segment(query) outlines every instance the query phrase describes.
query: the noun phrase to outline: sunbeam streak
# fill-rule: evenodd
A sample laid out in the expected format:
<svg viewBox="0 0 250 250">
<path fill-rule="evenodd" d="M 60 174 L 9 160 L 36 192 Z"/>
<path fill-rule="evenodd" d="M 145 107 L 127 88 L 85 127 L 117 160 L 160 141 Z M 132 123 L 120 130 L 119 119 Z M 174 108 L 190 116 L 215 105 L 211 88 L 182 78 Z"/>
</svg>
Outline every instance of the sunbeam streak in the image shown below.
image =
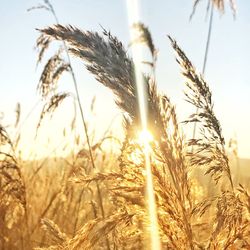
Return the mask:
<svg viewBox="0 0 250 250">
<path fill-rule="evenodd" d="M 142 73 L 142 69 L 143 53 L 141 45 L 131 45 L 133 59 L 135 67 L 135 75 L 137 90 L 139 110 L 140 110 L 141 128 L 142 132 L 140 133 L 139 138 L 143 146 L 144 154 L 145 158 L 146 178 L 146 190 L 148 211 L 150 222 L 150 226 L 149 230 L 150 235 L 151 247 L 152 250 L 160 250 L 161 248 L 157 215 L 157 210 L 154 193 L 153 180 L 150 161 L 150 142 L 153 138 L 147 128 L 147 111 L 148 113 L 147 104 L 147 92 L 145 86 L 144 79 Z M 139 8 L 138 0 L 127 0 L 127 5 L 128 17 L 130 28 L 133 23 L 137 23 L 139 20 Z M 132 29 L 130 29 L 131 41 L 135 40 L 135 35 Z"/>
</svg>

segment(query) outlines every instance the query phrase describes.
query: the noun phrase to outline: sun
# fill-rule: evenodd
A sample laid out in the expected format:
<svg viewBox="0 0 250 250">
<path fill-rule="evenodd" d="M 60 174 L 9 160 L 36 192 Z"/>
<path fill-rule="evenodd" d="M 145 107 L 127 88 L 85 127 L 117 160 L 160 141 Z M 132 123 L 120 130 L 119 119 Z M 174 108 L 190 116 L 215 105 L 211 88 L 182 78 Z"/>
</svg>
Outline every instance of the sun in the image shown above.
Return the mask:
<svg viewBox="0 0 250 250">
<path fill-rule="evenodd" d="M 140 132 L 138 138 L 139 144 L 146 146 L 144 145 L 149 145 L 151 141 L 152 143 L 153 139 L 153 136 L 151 132 L 149 130 L 145 129 L 141 131 Z"/>
</svg>

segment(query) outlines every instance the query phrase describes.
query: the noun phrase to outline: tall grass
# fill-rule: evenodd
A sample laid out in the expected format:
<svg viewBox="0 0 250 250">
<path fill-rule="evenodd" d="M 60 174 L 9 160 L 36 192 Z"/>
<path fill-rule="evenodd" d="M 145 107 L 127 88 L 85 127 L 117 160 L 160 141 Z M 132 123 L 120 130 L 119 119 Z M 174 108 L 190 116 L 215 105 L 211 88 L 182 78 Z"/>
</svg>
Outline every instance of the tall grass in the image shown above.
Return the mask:
<svg viewBox="0 0 250 250">
<path fill-rule="evenodd" d="M 243 244 L 240 235 L 247 235 L 248 219 L 243 212 L 247 208 L 243 203 L 237 190 L 234 186 L 229 163 L 225 148 L 225 143 L 220 124 L 213 110 L 212 93 L 202 75 L 197 73 L 193 65 L 175 41 L 170 37 L 171 43 L 177 54 L 177 61 L 181 66 L 183 75 L 185 76 L 187 89 L 185 94 L 188 101 L 200 111 L 191 115 L 185 122 L 199 122 L 201 132 L 198 138 L 193 138 L 187 141 L 183 137 L 182 125 L 178 122 L 174 107 L 168 97 L 158 93 L 154 78 L 145 76 L 145 88 L 147 91 L 149 112 L 148 121 L 155 140 L 151 144 L 152 151 L 151 162 L 154 177 L 155 195 L 157 203 L 160 231 L 163 248 L 184 249 L 207 248 L 205 249 L 229 247 L 233 245 Z M 114 206 L 110 214 L 110 220 L 95 220 L 86 225 L 81 229 L 76 237 L 61 243 L 59 247 L 77 249 L 82 244 L 93 247 L 103 240 L 101 236 L 92 243 L 90 236 L 86 238 L 85 234 L 109 235 L 111 242 L 115 242 L 117 248 L 121 247 L 141 249 L 147 246 L 147 236 L 145 230 L 148 224 L 144 192 L 145 181 L 144 174 L 144 162 L 142 146 L 138 141 L 136 135 L 140 126 L 136 89 L 134 77 L 134 66 L 121 43 L 107 31 L 103 30 L 103 36 L 89 31 L 85 32 L 71 26 L 56 25 L 40 31 L 49 37 L 64 41 L 68 44 L 70 52 L 84 61 L 88 70 L 95 75 L 96 79 L 114 92 L 117 105 L 124 113 L 124 120 L 126 136 L 119 159 L 119 172 L 89 175 L 74 179 L 78 183 L 88 184 L 99 179 L 107 185 Z M 197 168 L 205 168 L 205 174 L 210 174 L 216 183 L 223 185 L 216 196 L 194 202 L 191 191 L 192 169 Z M 196 238 L 200 226 L 207 227 L 207 238 L 203 242 Z M 207 224 L 202 216 L 209 208 L 213 210 L 213 215 L 207 219 L 211 220 Z M 121 236 L 119 232 L 121 227 L 128 230 L 123 230 Z M 200 220 L 204 220 L 202 224 L 196 222 Z M 115 215 L 116 221 L 111 220 Z M 108 227 L 105 223 L 113 225 Z M 195 149 L 191 152 L 190 147 Z"/>
<path fill-rule="evenodd" d="M 122 43 L 105 28 L 102 33 L 81 30 L 75 27 L 57 24 L 40 30 L 41 35 L 36 43 L 40 48 L 38 61 L 40 62 L 48 46 L 54 40 L 62 41 L 67 52 L 80 59 L 91 74 L 114 94 L 117 106 L 123 115 L 123 127 L 125 137 L 121 144 L 114 142 L 112 135 L 106 134 L 98 141 L 94 143 L 86 142 L 78 152 L 69 157 L 49 159 L 39 162 L 24 161 L 18 157 L 16 150 L 18 139 L 12 139 L 4 126 L 0 124 L 0 249 L 7 249 L 128 249 L 148 249 L 150 244 L 148 234 L 150 225 L 145 192 L 145 160 L 143 144 L 138 136 L 141 125 L 138 104 L 138 96 L 135 79 L 135 66 Z M 250 249 L 250 191 L 236 180 L 233 175 L 221 126 L 214 111 L 212 92 L 203 75 L 198 72 L 183 50 L 172 37 L 168 37 L 185 81 L 185 99 L 199 111 L 188 116 L 184 122 L 180 122 L 174 105 L 168 96 L 158 91 L 155 75 L 157 52 L 148 28 L 142 22 L 133 26 L 140 31 L 138 40 L 131 42 L 147 44 L 152 55 L 152 62 L 145 62 L 152 67 L 152 75 L 147 75 L 142 72 L 147 96 L 148 113 L 147 120 L 153 138 L 150 144 L 150 163 L 152 172 L 161 244 L 163 249 Z M 60 94 L 57 87 L 61 73 L 72 72 L 71 60 L 65 62 L 61 48 L 46 62 L 38 86 L 39 92 L 46 102 L 38 126 L 42 126 L 43 117 L 48 113 L 52 114 L 64 99 L 72 95 L 66 92 Z M 196 178 L 198 170 L 211 179 L 216 191 L 207 195 L 206 185 Z M 197 123 L 199 131 L 195 138 L 186 138 L 186 123 Z M 101 149 L 104 141 L 110 144 L 111 151 Z M 16 126 L 19 121 L 20 106 L 17 110 Z M 113 153 L 112 147 L 119 147 L 119 153 Z M 66 145 L 71 148 L 77 147 L 76 145 Z M 219 8 L 219 2 L 212 1 Z M 74 133 L 74 125 L 70 131 Z"/>
</svg>

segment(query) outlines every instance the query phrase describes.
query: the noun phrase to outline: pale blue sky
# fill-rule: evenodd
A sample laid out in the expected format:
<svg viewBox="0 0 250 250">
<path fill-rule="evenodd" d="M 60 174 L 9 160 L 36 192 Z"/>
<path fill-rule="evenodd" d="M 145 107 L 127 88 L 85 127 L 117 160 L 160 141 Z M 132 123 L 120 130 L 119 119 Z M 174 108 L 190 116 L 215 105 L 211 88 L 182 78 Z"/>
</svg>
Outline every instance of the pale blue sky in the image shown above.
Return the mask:
<svg viewBox="0 0 250 250">
<path fill-rule="evenodd" d="M 250 1 L 238 0 L 238 13 L 235 21 L 228 6 L 224 15 L 215 12 L 206 76 L 213 92 L 216 112 L 222 124 L 224 133 L 227 139 L 236 133 L 239 143 L 240 155 L 244 157 L 250 157 L 249 147 L 250 143 L 250 79 L 249 75 L 250 41 Z M 36 68 L 36 53 L 33 49 L 38 33 L 35 29 L 44 27 L 54 23 L 53 17 L 46 11 L 38 10 L 30 12 L 25 11 L 43 1 L 29 0 L 2 0 L 0 7 L 0 27 L 1 31 L 0 54 L 0 111 L 10 114 L 14 110 L 17 100 L 23 105 L 23 119 L 40 97 L 36 94 L 36 87 L 41 71 L 41 67 Z M 201 69 L 207 33 L 208 23 L 205 19 L 206 11 L 206 0 L 199 5 L 193 20 L 189 23 L 189 16 L 192 10 L 192 0 L 141 0 L 141 8 L 142 19 L 149 27 L 159 52 L 157 75 L 159 89 L 167 94 L 177 106 L 177 110 L 181 119 L 188 116 L 186 104 L 183 100 L 183 84 L 184 80 L 181 75 L 179 67 L 175 61 L 174 54 L 166 35 L 169 34 L 177 40 L 198 69 Z M 127 46 L 129 39 L 126 5 L 125 0 L 51 0 L 62 24 L 71 24 L 84 29 L 101 31 L 100 24 L 114 34 Z M 77 60 L 72 60 L 80 87 L 81 95 L 84 105 L 88 106 L 92 96 L 97 95 L 97 118 L 106 126 L 117 111 L 113 107 L 113 103 L 110 92 L 94 80 L 93 76 L 86 72 L 82 63 Z M 30 132 L 32 121 L 38 118 L 39 106 L 25 123 Z M 69 89 L 72 84 L 69 77 L 63 77 L 64 88 Z"/>
</svg>

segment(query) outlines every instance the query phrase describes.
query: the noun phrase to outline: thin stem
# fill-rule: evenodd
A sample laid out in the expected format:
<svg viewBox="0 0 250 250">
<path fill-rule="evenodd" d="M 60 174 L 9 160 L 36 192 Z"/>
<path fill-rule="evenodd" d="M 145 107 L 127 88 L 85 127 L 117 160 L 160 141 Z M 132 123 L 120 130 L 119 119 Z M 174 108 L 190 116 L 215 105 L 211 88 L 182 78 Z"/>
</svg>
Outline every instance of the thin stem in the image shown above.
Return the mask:
<svg viewBox="0 0 250 250">
<path fill-rule="evenodd" d="M 85 119 L 81 102 L 79 92 L 77 83 L 74 71 L 73 70 L 67 46 L 64 40 L 62 40 L 64 48 L 67 58 L 70 70 L 70 71 L 74 85 L 75 90 L 78 104 L 82 121 L 86 138 L 92 167 L 94 169 L 96 168 L 93 155 L 92 149 L 89 138 L 87 124 Z M 105 215 L 100 187 L 97 181 L 96 183 L 97 192 L 98 196 L 99 204 L 101 211 L 102 216 L 104 219 Z M 52 5 L 51 5 L 48 0 L 48 4 L 55 19 L 57 24 L 59 24 L 59 21 L 56 14 L 54 9 Z M 110 250 L 110 245 L 107 237 L 106 240 L 107 249 Z"/>
<path fill-rule="evenodd" d="M 64 40 L 62 40 L 63 45 L 67 58 L 67 60 L 69 65 L 70 71 L 74 85 L 75 90 L 78 104 L 80 111 L 82 121 L 84 128 L 86 138 L 88 146 L 91 162 L 93 168 L 97 168 L 95 166 L 93 155 L 92 148 L 90 144 L 90 140 L 88 134 L 87 124 L 85 119 L 83 110 L 80 98 L 77 81 L 76 80 L 75 74 L 73 70 L 71 60 L 69 55 L 68 48 Z M 59 20 L 57 17 L 53 7 L 50 3 L 49 6 L 53 15 L 55 19 L 57 24 L 59 24 Z"/>
<path fill-rule="evenodd" d="M 211 38 L 211 34 L 213 21 L 213 12 L 214 8 L 212 5 L 211 10 L 209 24 L 209 28 L 208 33 L 206 46 L 204 60 L 203 65 L 202 72 L 203 76 L 205 73 L 207 61 L 208 53 L 210 45 Z"/>
</svg>

